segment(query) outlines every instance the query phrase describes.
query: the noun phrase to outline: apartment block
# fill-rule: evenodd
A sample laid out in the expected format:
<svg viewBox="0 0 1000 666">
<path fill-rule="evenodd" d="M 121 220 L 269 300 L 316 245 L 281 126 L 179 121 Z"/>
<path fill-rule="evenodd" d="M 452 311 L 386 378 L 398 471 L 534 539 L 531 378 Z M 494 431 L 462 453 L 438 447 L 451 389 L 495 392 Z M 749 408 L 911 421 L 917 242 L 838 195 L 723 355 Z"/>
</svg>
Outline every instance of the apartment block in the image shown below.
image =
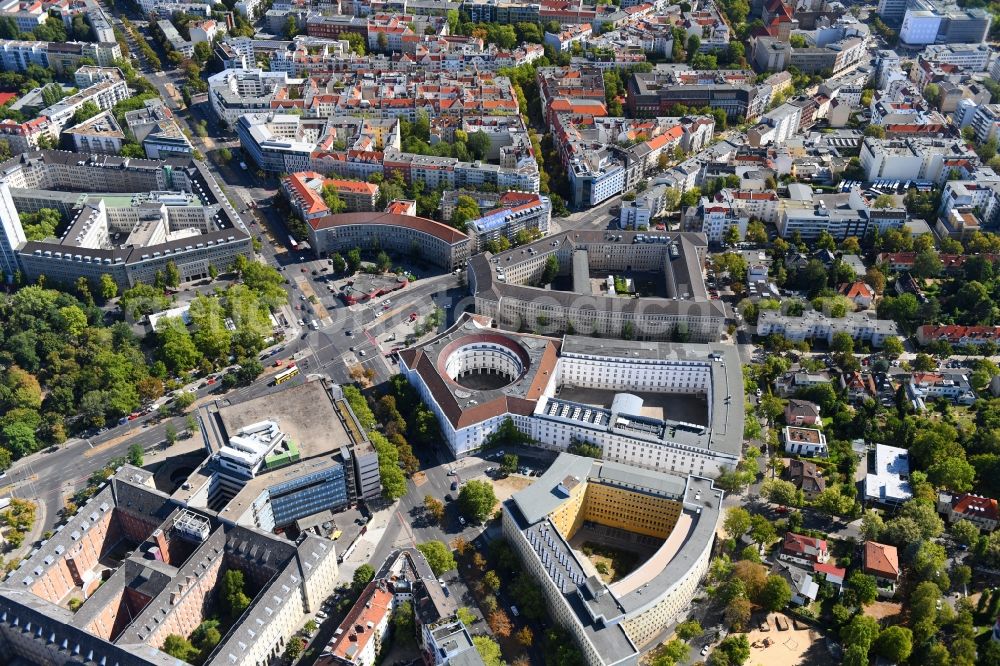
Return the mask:
<svg viewBox="0 0 1000 666">
<path fill-rule="evenodd" d="M 114 69 L 111 73 L 75 94 L 65 98 L 42 110 L 39 114 L 48 118 L 55 128 L 64 128 L 71 120 L 78 109 L 88 102 L 93 102 L 103 111 L 111 110 L 117 103 L 129 98 L 131 94 L 120 70 Z"/>
<path fill-rule="evenodd" d="M 486 212 L 478 219 L 468 222 L 467 230 L 473 242 L 473 252 L 483 251 L 488 243 L 503 238 L 513 241 L 519 232 L 527 230 L 536 232 L 543 236 L 547 234 L 551 217 L 551 203 L 548 197 L 532 193 L 508 192 L 500 197 L 495 208 Z"/>
<path fill-rule="evenodd" d="M 43 67 L 50 67 L 61 73 L 74 72 L 84 58 L 89 58 L 100 66 L 109 67 L 122 57 L 121 51 L 117 42 L 104 43 L 72 42 L 61 43 L 53 42 L 9 40 L 0 40 L 0 65 L 3 70 L 24 72 L 30 63 Z"/>
<path fill-rule="evenodd" d="M 806 340 L 823 339 L 829 344 L 836 333 L 845 332 L 854 340 L 860 342 L 870 342 L 873 347 L 880 348 L 888 337 L 899 337 L 900 333 L 898 326 L 894 321 L 877 319 L 865 313 L 849 313 L 842 317 L 831 317 L 814 310 L 807 310 L 800 316 L 789 316 L 776 311 L 761 311 L 757 326 L 757 334 L 762 337 L 774 334 L 782 336 L 794 342 L 801 342 Z"/>
<path fill-rule="evenodd" d="M 951 168 L 963 165 L 979 165 L 978 157 L 969 145 L 962 139 L 930 138 L 881 139 L 866 137 L 862 143 L 860 154 L 861 165 L 865 173 L 865 180 L 869 182 L 879 179 L 941 181 L 946 179 Z"/>
<path fill-rule="evenodd" d="M 361 181 L 325 178 L 317 172 L 296 172 L 282 180 L 282 188 L 294 211 L 306 222 L 330 214 L 330 211 L 323 198 L 323 190 L 328 187 L 335 191 L 345 205 L 345 210 L 349 212 L 360 211 L 374 211 L 379 189 L 377 185 Z"/>
</svg>

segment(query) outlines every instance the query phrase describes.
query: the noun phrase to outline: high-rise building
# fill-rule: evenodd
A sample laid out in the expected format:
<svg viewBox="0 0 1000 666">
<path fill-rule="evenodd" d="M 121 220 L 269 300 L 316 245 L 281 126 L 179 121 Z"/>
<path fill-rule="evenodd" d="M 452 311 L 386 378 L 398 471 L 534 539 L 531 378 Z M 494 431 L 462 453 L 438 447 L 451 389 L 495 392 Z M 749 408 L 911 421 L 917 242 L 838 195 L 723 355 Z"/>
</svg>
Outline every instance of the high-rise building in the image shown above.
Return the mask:
<svg viewBox="0 0 1000 666">
<path fill-rule="evenodd" d="M 15 275 L 19 271 L 16 249 L 27 240 L 6 180 L 0 180 L 0 267 L 7 282 L 12 282 Z"/>
<path fill-rule="evenodd" d="M 877 7 L 877 14 L 883 21 L 890 25 L 897 25 L 901 23 L 905 14 L 907 7 L 907 0 L 879 0 Z"/>
</svg>

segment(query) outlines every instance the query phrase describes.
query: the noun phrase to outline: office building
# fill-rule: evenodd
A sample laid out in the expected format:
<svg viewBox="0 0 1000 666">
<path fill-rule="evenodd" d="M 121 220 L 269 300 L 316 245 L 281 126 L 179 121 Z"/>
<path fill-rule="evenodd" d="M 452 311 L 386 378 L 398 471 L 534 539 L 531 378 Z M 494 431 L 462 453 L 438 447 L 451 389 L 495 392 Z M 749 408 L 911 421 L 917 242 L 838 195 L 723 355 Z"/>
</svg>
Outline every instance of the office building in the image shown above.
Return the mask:
<svg viewBox="0 0 1000 666">
<path fill-rule="evenodd" d="M 328 188 L 335 192 L 345 206 L 345 212 L 371 212 L 375 210 L 379 189 L 377 185 L 362 181 L 325 178 L 317 172 L 307 171 L 290 174 L 282 180 L 282 189 L 292 208 L 305 222 L 331 214 L 329 208 L 324 200 L 323 191 Z"/>
<path fill-rule="evenodd" d="M 39 115 L 47 117 L 54 128 L 64 129 L 71 121 L 76 111 L 89 102 L 96 104 L 101 111 L 110 111 L 117 103 L 129 98 L 131 94 L 125 81 L 124 76 L 118 68 L 99 68 L 100 70 L 82 81 L 92 81 L 92 83 L 75 94 L 64 98 L 42 110 Z"/>
<path fill-rule="evenodd" d="M 982 8 L 963 8 L 943 0 L 908 0 L 907 6 L 899 33 L 899 39 L 904 45 L 915 46 L 934 44 L 951 44 L 955 43 L 980 44 L 986 41 L 991 23 L 991 15 Z"/>
<path fill-rule="evenodd" d="M 0 269 L 3 273 L 4 279 L 7 284 L 12 283 L 20 268 L 17 258 L 17 249 L 27 241 L 8 183 L 4 180 L 0 180 Z"/>
<path fill-rule="evenodd" d="M 879 0 L 877 7 L 877 13 L 880 18 L 890 26 L 894 26 L 898 25 L 902 22 L 907 9 L 907 0 Z"/>
<path fill-rule="evenodd" d="M 785 451 L 790 454 L 814 457 L 827 457 L 828 451 L 825 434 L 821 430 L 814 428 L 807 428 L 799 426 L 786 426 L 782 431 L 782 439 Z"/>
<path fill-rule="evenodd" d="M 508 421 L 544 448 L 564 452 L 575 440 L 600 446 L 603 459 L 666 472 L 702 474 L 713 477 L 738 460 L 741 444 L 742 404 L 733 397 L 739 388 L 738 361 L 723 347 L 715 345 L 639 342 L 566 336 L 561 340 L 529 334 L 518 334 L 490 328 L 490 319 L 465 313 L 451 329 L 425 344 L 400 351 L 400 369 L 438 418 L 444 439 L 455 456 L 462 457 L 483 447 L 490 435 Z M 679 413 L 666 406 L 670 401 L 691 407 L 690 412 Z"/>
<path fill-rule="evenodd" d="M 652 233 L 589 231 L 564 232 L 494 256 L 474 255 L 470 261 L 469 284 L 476 301 L 476 313 L 492 318 L 504 329 L 517 330 L 524 328 L 550 334 L 572 331 L 604 337 L 705 342 L 718 340 L 725 320 L 724 310 L 718 302 L 708 298 L 700 265 L 708 246 L 704 235 L 693 233 Z M 650 273 L 653 283 L 658 285 L 656 294 L 637 298 L 617 294 L 607 288 L 607 276 L 631 272 Z M 553 290 L 536 287 L 551 256 L 555 257 L 558 267 L 557 276 L 565 276 Z"/>
<path fill-rule="evenodd" d="M 145 107 L 125 114 L 126 124 L 135 138 L 142 146 L 149 159 L 165 159 L 171 157 L 188 157 L 192 155 L 193 148 L 177 124 L 172 113 L 159 98 L 145 101 Z"/>
<path fill-rule="evenodd" d="M 106 273 L 124 290 L 140 282 L 151 284 L 171 261 L 184 282 L 207 278 L 211 267 L 227 268 L 237 255 L 252 256 L 252 245 L 242 222 L 203 163 L 180 158 L 158 161 L 99 155 L 85 157 L 63 151 L 27 152 L 0 164 L 0 182 L 5 182 L 17 210 L 33 212 L 42 207 L 57 208 L 70 223 L 60 237 L 23 243 L 18 249 L 18 261 L 26 278 L 33 281 L 40 275 L 68 285 L 83 277 L 96 284 Z"/>
<path fill-rule="evenodd" d="M 316 662 L 320 666 L 375 666 L 379 656 L 395 642 L 403 642 L 416 638 L 424 663 L 433 666 L 483 666 L 483 662 L 474 645 L 469 630 L 456 616 L 459 606 L 458 599 L 451 594 L 446 584 L 437 578 L 421 552 L 415 548 L 403 548 L 392 552 L 364 589 L 323 650 Z M 400 636 L 392 620 L 393 614 L 404 603 L 409 603 L 413 611 L 415 636 Z"/>
<path fill-rule="evenodd" d="M 260 69 L 228 69 L 208 77 L 207 83 L 209 87 L 208 96 L 213 110 L 217 117 L 231 127 L 235 125 L 238 119 L 245 114 L 267 112 L 271 107 L 271 103 L 278 91 L 283 89 L 290 84 L 301 85 L 302 79 L 290 79 L 285 72 L 266 72 Z"/>
<path fill-rule="evenodd" d="M 60 74 L 67 74 L 76 70 L 84 58 L 88 58 L 99 66 L 110 67 L 122 57 L 121 50 L 117 42 L 104 43 L 90 42 L 50 42 L 15 40 L 0 40 L 0 69 L 9 71 L 24 72 L 30 64 L 53 69 Z"/>
<path fill-rule="evenodd" d="M 947 179 L 951 169 L 963 165 L 979 165 L 979 160 L 974 150 L 963 139 L 913 137 L 909 138 L 891 138 L 881 139 L 866 137 L 861 144 L 860 159 L 866 182 L 878 180 L 917 180 L 941 182 Z"/>
<path fill-rule="evenodd" d="M 231 405 L 210 405 L 199 409 L 198 415 L 202 434 L 209 457 L 188 479 L 184 489 L 178 493 L 190 506 L 216 510 L 237 523 L 268 531 L 285 530 L 301 519 L 325 512 L 338 512 L 361 501 L 377 499 L 381 493 L 377 456 L 337 385 L 326 385 L 322 380 L 310 380 L 300 384 L 292 384 L 275 394 Z"/>
<path fill-rule="evenodd" d="M 722 109 L 730 122 L 741 124 L 755 121 L 764 110 L 762 100 L 758 100 L 757 90 L 751 85 L 713 82 L 705 83 L 671 83 L 661 80 L 662 74 L 653 73 L 635 73 L 630 76 L 628 83 L 626 103 L 630 113 L 637 117 L 670 116 L 672 107 L 680 105 L 690 108 L 701 108 L 707 106 L 713 109 Z"/>
<path fill-rule="evenodd" d="M 108 110 L 72 127 L 64 129 L 62 135 L 72 140 L 74 152 L 89 154 L 97 154 L 118 155 L 125 141 L 125 135 L 113 115 Z"/>
<path fill-rule="evenodd" d="M 502 532 L 519 556 L 525 573 L 535 580 L 545 596 L 550 617 L 572 635 L 583 655 L 582 663 L 592 666 L 633 666 L 639 663 L 639 652 L 655 643 L 664 627 L 676 622 L 692 600 L 709 563 L 716 526 L 721 515 L 722 494 L 707 478 L 653 472 L 617 463 L 561 454 L 545 474 L 502 504 Z M 596 529 L 631 534 L 657 546 L 655 552 L 629 575 L 608 585 L 585 562 L 587 556 L 572 546 L 571 541 Z"/>
</svg>

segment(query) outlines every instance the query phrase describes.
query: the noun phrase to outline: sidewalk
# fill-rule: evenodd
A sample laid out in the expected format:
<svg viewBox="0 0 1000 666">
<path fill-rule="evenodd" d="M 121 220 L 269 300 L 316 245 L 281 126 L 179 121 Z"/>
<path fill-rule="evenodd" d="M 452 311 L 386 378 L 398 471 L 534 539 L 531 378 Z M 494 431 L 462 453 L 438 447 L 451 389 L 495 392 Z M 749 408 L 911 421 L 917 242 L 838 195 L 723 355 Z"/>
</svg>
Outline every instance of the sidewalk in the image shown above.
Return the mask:
<svg viewBox="0 0 1000 666">
<path fill-rule="evenodd" d="M 369 561 L 385 534 L 398 509 L 399 503 L 398 501 L 383 509 L 372 513 L 372 517 L 367 526 L 366 532 L 357 539 L 356 545 L 350 556 L 344 559 L 340 566 L 339 581 L 350 581 L 356 569 Z M 382 563 L 372 563 L 376 568 Z"/>
</svg>

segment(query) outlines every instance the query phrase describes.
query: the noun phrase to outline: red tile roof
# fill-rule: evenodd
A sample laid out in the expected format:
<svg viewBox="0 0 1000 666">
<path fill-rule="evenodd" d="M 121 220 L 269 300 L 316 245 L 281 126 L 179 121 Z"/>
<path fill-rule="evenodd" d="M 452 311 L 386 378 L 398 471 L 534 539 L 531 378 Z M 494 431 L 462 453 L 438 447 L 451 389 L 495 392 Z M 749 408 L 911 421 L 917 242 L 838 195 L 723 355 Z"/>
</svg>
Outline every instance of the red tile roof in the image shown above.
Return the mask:
<svg viewBox="0 0 1000 666">
<path fill-rule="evenodd" d="M 814 563 L 813 567 L 814 571 L 825 574 L 828 576 L 834 576 L 843 579 L 845 578 L 847 572 L 845 568 L 838 567 L 835 565 L 827 563 Z"/>
<path fill-rule="evenodd" d="M 866 298 L 870 299 L 874 297 L 874 290 L 864 282 L 858 281 L 856 282 L 842 285 L 839 289 L 839 293 L 844 296 L 851 299 L 858 298 Z"/>
<path fill-rule="evenodd" d="M 996 521 L 1000 521 L 1000 513 L 997 500 L 976 495 L 966 494 L 953 503 L 953 510 L 962 515 L 973 515 L 980 518 Z"/>
<path fill-rule="evenodd" d="M 923 325 L 918 328 L 919 337 L 926 339 L 944 339 L 948 341 L 957 343 L 963 340 L 988 339 L 1000 339 L 1000 326 L 978 326 L 944 325 L 940 326 L 930 325 Z"/>
<path fill-rule="evenodd" d="M 897 579 L 900 573 L 897 548 L 893 546 L 866 540 L 864 552 L 864 571 L 878 575 L 884 578 Z"/>
<path fill-rule="evenodd" d="M 782 549 L 793 554 L 800 554 L 810 558 L 815 557 L 815 553 L 819 552 L 823 553 L 827 552 L 827 545 L 825 540 L 806 536 L 788 532 L 786 534 Z"/>
<path fill-rule="evenodd" d="M 399 215 L 381 212 L 355 212 L 324 216 L 308 222 L 316 230 L 325 229 L 337 226 L 360 224 L 387 225 L 415 229 L 424 233 L 435 236 L 451 245 L 468 239 L 467 235 L 451 227 L 429 219 L 412 216 Z"/>
</svg>

